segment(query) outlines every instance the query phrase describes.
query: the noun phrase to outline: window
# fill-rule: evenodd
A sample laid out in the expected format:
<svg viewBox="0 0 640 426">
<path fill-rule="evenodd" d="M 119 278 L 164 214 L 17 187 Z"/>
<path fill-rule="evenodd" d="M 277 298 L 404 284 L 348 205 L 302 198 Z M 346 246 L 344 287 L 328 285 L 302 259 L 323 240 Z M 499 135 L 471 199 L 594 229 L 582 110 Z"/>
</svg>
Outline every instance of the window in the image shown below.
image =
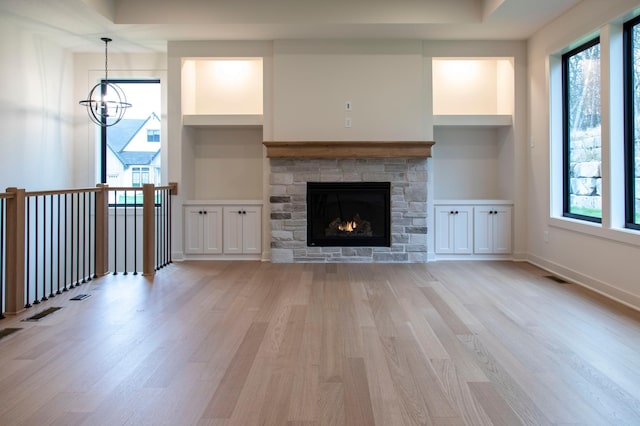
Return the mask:
<svg viewBox="0 0 640 426">
<path fill-rule="evenodd" d="M 149 184 L 149 167 L 131 167 L 131 177 L 132 187 L 141 187 L 145 184 Z"/>
<path fill-rule="evenodd" d="M 562 56 L 563 112 L 563 216 L 595 222 L 602 222 L 601 176 L 600 78 L 600 47 L 599 38 L 595 38 Z"/>
<path fill-rule="evenodd" d="M 147 129 L 147 142 L 160 142 L 160 130 L 158 129 Z"/>
<path fill-rule="evenodd" d="M 640 16 L 624 24 L 624 28 L 625 94 L 625 186 L 626 201 L 625 205 L 626 227 L 640 230 Z"/>
<path fill-rule="evenodd" d="M 128 102 L 132 104 L 121 121 L 114 126 L 101 128 L 101 182 L 107 183 L 111 186 L 124 187 L 139 187 L 146 183 L 160 183 L 161 155 L 160 151 L 161 123 L 161 91 L 160 80 L 118 80 L 110 79 L 109 81 L 118 84 L 124 92 Z M 151 170 L 159 172 L 151 176 Z"/>
</svg>

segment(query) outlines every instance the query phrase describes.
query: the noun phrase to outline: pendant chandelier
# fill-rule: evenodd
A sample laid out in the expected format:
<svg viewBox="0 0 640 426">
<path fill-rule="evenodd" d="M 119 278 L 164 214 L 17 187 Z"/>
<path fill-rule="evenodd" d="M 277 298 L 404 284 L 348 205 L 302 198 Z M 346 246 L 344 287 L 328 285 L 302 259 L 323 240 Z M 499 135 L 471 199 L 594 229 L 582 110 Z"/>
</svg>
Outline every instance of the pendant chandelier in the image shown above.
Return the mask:
<svg viewBox="0 0 640 426">
<path fill-rule="evenodd" d="M 104 37 L 100 39 L 105 43 L 105 71 L 104 80 L 94 86 L 89 93 L 88 98 L 79 102 L 79 104 L 85 106 L 89 116 L 94 123 L 102 127 L 108 127 L 116 124 L 124 117 L 125 111 L 133 105 L 127 102 L 126 96 L 121 88 L 117 85 L 108 81 L 108 75 L 107 48 L 108 44 L 112 39 Z"/>
</svg>

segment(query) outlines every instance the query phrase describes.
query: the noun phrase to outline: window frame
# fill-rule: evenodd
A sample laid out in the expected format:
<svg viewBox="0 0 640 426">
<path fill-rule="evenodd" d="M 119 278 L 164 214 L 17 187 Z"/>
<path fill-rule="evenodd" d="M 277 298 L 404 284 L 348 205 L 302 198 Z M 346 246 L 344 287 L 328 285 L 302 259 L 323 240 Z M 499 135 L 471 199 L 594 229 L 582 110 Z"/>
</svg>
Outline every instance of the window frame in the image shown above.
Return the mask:
<svg viewBox="0 0 640 426">
<path fill-rule="evenodd" d="M 107 182 L 107 154 L 108 150 L 107 141 L 107 135 L 108 127 L 103 125 L 100 129 L 100 179 L 101 183 L 106 184 Z M 101 83 L 105 83 L 107 82 L 115 84 L 161 84 L 161 80 L 158 78 L 143 78 L 139 79 L 135 78 L 124 78 L 114 79 L 110 78 L 106 80 L 101 78 Z"/>
<path fill-rule="evenodd" d="M 569 58 L 586 50 L 596 45 L 600 45 L 600 36 L 596 36 L 567 52 L 561 55 L 562 81 L 562 136 L 563 140 L 562 149 L 562 161 L 563 165 L 562 178 L 563 179 L 562 186 L 563 190 L 562 199 L 562 213 L 563 217 L 601 224 L 602 218 L 573 213 L 570 212 L 570 149 L 569 103 Z"/>
<path fill-rule="evenodd" d="M 640 223 L 635 221 L 635 195 L 636 189 L 635 158 L 636 154 L 634 137 L 636 132 L 635 123 L 634 90 L 634 79 L 633 40 L 632 33 L 635 26 L 640 32 L 640 15 L 623 23 L 623 41 L 624 99 L 624 154 L 625 158 L 624 162 L 625 172 L 625 227 L 629 229 L 640 230 Z"/>
</svg>

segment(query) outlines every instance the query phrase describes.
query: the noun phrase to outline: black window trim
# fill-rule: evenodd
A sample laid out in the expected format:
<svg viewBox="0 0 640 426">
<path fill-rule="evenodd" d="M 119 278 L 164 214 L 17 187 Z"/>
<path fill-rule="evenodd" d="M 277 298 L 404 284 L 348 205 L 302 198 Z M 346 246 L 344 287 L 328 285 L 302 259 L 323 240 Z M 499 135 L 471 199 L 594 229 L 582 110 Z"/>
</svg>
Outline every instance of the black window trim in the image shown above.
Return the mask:
<svg viewBox="0 0 640 426">
<path fill-rule="evenodd" d="M 634 96 L 633 86 L 634 82 L 633 71 L 633 53 L 632 32 L 634 27 L 640 24 L 640 16 L 638 16 L 624 23 L 623 28 L 624 35 L 623 40 L 624 50 L 623 59 L 624 81 L 624 129 L 625 183 L 625 227 L 629 229 L 640 230 L 640 224 L 635 222 L 635 213 L 634 209 L 635 205 L 635 149 L 634 145 L 635 123 L 634 117 L 635 113 L 633 100 Z"/>
<path fill-rule="evenodd" d="M 598 36 L 567 52 L 562 55 L 562 92 L 563 136 L 563 217 L 571 218 L 581 220 L 597 223 L 602 223 L 602 219 L 597 217 L 582 215 L 569 212 L 570 203 L 569 150 L 569 106 L 568 97 L 569 85 L 568 86 L 569 71 L 568 67 L 569 61 L 567 59 L 600 43 L 600 37 Z"/>
</svg>

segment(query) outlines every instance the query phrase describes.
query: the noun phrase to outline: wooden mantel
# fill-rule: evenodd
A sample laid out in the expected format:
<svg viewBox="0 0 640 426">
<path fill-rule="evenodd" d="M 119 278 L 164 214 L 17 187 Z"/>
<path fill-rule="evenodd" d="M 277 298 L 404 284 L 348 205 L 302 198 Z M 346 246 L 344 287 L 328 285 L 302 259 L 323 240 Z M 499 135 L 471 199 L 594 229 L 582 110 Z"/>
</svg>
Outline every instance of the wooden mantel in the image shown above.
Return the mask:
<svg viewBox="0 0 640 426">
<path fill-rule="evenodd" d="M 284 141 L 264 141 L 263 145 L 267 148 L 267 157 L 272 158 L 395 158 L 426 158 L 431 157 L 431 147 L 436 143 L 432 141 Z"/>
</svg>

